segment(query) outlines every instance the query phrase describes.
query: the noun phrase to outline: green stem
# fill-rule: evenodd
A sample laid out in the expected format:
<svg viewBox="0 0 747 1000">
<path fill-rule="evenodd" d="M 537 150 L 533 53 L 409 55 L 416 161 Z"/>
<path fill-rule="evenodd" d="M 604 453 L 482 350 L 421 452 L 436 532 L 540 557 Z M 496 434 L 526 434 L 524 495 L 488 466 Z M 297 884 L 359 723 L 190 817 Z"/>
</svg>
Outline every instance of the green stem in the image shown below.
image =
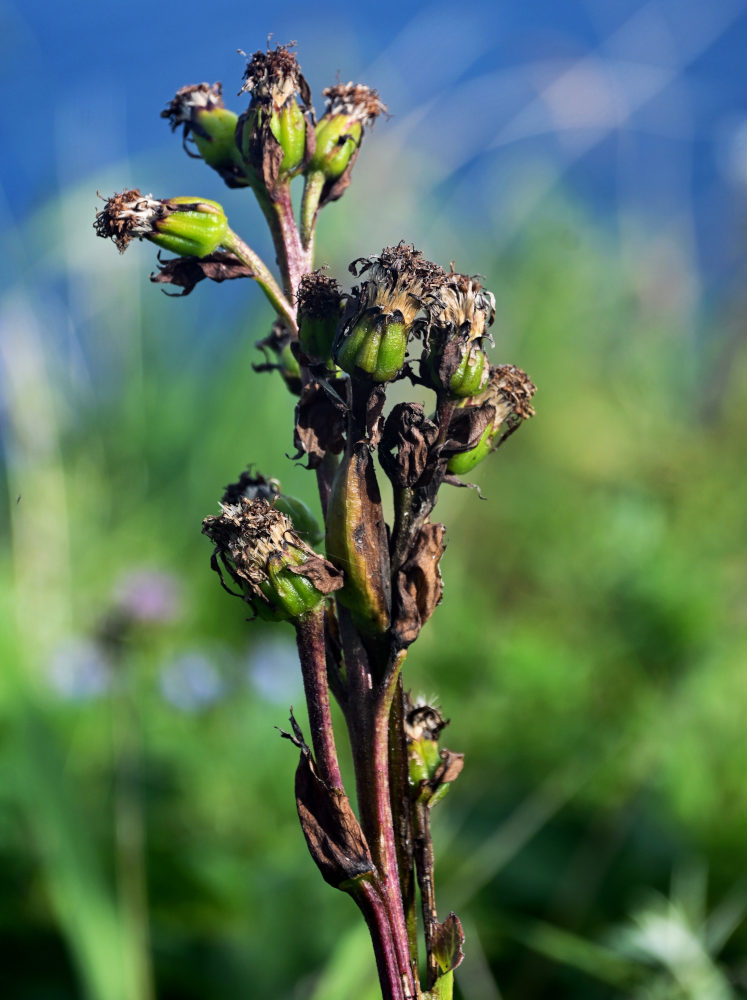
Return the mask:
<svg viewBox="0 0 747 1000">
<path fill-rule="evenodd" d="M 306 175 L 301 208 L 301 243 L 311 259 L 313 255 L 313 249 L 315 234 L 315 225 L 321 196 L 325 181 L 324 174 L 320 171 L 312 171 Z"/>
<path fill-rule="evenodd" d="M 234 254 L 239 260 L 252 270 L 252 277 L 259 283 L 276 312 L 290 330 L 297 332 L 295 309 L 292 308 L 270 271 L 259 256 L 233 231 L 229 230 L 228 236 L 223 244 L 227 250 Z"/>
<path fill-rule="evenodd" d="M 136 700 L 129 675 L 133 666 L 120 659 L 119 665 L 121 684 L 113 695 L 114 787 L 114 843 L 116 878 L 123 920 L 135 945 L 135 987 L 137 1000 L 153 1000 L 155 995 L 150 956 L 150 942 L 145 861 L 145 827 L 140 786 L 140 750 Z"/>
</svg>

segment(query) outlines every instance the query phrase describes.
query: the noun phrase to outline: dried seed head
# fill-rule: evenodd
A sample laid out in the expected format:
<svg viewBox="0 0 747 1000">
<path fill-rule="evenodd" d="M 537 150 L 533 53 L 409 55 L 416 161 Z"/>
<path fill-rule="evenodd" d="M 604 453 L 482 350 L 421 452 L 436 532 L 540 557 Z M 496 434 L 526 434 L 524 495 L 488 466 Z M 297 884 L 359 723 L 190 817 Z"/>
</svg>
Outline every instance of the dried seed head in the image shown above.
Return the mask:
<svg viewBox="0 0 747 1000">
<path fill-rule="evenodd" d="M 530 401 L 537 388 L 525 372 L 513 365 L 491 367 L 487 388 L 482 393 L 465 401 L 466 405 L 455 410 L 449 429 L 453 452 L 447 463 L 447 472 L 454 475 L 462 475 L 470 471 L 492 451 L 496 450 L 525 420 L 531 418 L 535 413 Z M 469 434 L 470 424 L 480 435 L 479 440 L 475 441 L 475 434 Z M 455 446 L 459 440 L 466 442 L 460 447 Z M 465 439 L 468 435 L 470 440 L 468 445 Z"/>
<path fill-rule="evenodd" d="M 494 321 L 495 309 L 494 295 L 483 288 L 476 277 L 452 272 L 431 295 L 426 305 L 425 348 L 421 361 L 421 378 L 438 392 L 457 398 L 465 398 L 475 395 L 485 386 L 488 376 L 488 363 L 483 348 L 484 339 L 490 339 L 486 329 Z"/>
<path fill-rule="evenodd" d="M 327 275 L 323 267 L 302 276 L 298 289 L 296 298 L 299 317 L 304 316 L 316 319 L 326 317 L 332 312 L 339 311 L 342 294 L 340 286 L 336 279 Z"/>
<path fill-rule="evenodd" d="M 152 195 L 142 195 L 138 189 L 132 189 L 113 196 L 106 203 L 103 209 L 97 212 L 94 224 L 94 229 L 99 237 L 112 239 L 122 254 L 132 240 L 150 235 L 155 231 L 156 222 L 167 214 L 167 210 L 163 202 L 153 199 Z"/>
<path fill-rule="evenodd" d="M 215 252 L 229 235 L 227 219 L 221 205 L 209 200 L 183 196 L 160 200 L 141 195 L 136 188 L 112 197 L 97 215 L 93 225 L 98 236 L 112 239 L 122 253 L 134 238 L 146 238 L 162 248 L 179 255 L 203 258 Z"/>
<path fill-rule="evenodd" d="M 214 543 L 214 567 L 219 560 L 236 585 L 241 588 L 243 597 L 263 617 L 288 620 L 299 617 L 317 606 L 328 594 L 342 586 L 342 575 L 325 560 L 318 556 L 296 531 L 290 518 L 264 499 L 240 497 L 237 504 L 221 504 L 222 514 L 203 519 L 203 531 Z"/>
<path fill-rule="evenodd" d="M 324 273 L 325 269 L 321 268 L 303 276 L 299 285 L 296 298 L 299 335 L 299 342 L 303 351 L 309 356 L 323 361 L 329 358 L 342 311 L 342 293 L 338 282 Z"/>
<path fill-rule="evenodd" d="M 359 122 L 364 128 L 372 125 L 377 117 L 382 113 L 386 114 L 387 108 L 379 97 L 377 91 L 362 84 L 356 84 L 349 82 L 345 84 L 337 84 L 323 90 L 323 95 L 327 102 L 326 116 L 330 118 L 338 115 L 346 117 L 350 123 Z"/>
<path fill-rule="evenodd" d="M 494 405 L 496 409 L 496 416 L 494 420 L 494 429 L 498 429 L 503 422 L 510 417 L 520 422 L 534 416 L 535 412 L 530 402 L 536 390 L 536 386 L 522 369 L 512 365 L 491 367 L 489 382 L 483 398 Z"/>
<path fill-rule="evenodd" d="M 381 254 L 355 260 L 349 266 L 350 272 L 357 277 L 365 275 L 358 297 L 361 311 L 374 308 L 379 312 L 388 315 L 399 312 L 408 327 L 412 324 L 420 310 L 441 285 L 446 276 L 442 268 L 424 258 L 422 252 L 402 242 L 396 246 L 383 248 Z"/>
<path fill-rule="evenodd" d="M 446 279 L 430 302 L 428 310 L 431 326 L 446 333 L 468 333 L 470 342 L 484 337 L 489 326 L 493 323 L 495 316 L 495 299 L 492 293 L 483 288 L 477 277 L 452 272 Z"/>
<path fill-rule="evenodd" d="M 300 94 L 304 107 L 310 105 L 310 90 L 295 56 L 291 49 L 295 42 L 289 46 L 279 45 L 274 50 L 256 51 L 248 62 L 244 75 L 244 83 L 239 93 L 250 92 L 254 101 L 269 106 L 276 111 L 292 100 L 295 94 Z"/>
<path fill-rule="evenodd" d="M 217 82 L 211 85 L 206 83 L 185 86 L 179 89 L 174 97 L 161 113 L 161 117 L 169 120 L 173 131 L 181 124 L 191 124 L 197 114 L 202 111 L 212 111 L 225 108 L 222 96 L 222 85 Z"/>
<path fill-rule="evenodd" d="M 431 705 L 424 699 L 420 697 L 413 701 L 409 692 L 405 696 L 405 709 L 404 726 L 406 738 L 410 742 L 425 739 L 437 741 L 443 729 L 448 725 L 450 720 L 444 718 L 439 708 L 435 705 Z"/>
</svg>

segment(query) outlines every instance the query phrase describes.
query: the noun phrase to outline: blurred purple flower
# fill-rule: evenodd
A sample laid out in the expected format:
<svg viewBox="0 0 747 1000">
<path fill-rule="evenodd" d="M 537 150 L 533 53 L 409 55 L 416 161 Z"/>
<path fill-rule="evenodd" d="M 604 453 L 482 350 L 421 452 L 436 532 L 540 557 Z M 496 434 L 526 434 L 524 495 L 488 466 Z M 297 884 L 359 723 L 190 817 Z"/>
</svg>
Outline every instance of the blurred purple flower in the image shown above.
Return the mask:
<svg viewBox="0 0 747 1000">
<path fill-rule="evenodd" d="M 93 699 L 106 693 L 110 686 L 112 678 L 111 665 L 102 649 L 97 643 L 85 638 L 70 638 L 62 643 L 53 653 L 47 667 L 47 677 L 50 686 L 60 697 L 74 701 Z"/>
<path fill-rule="evenodd" d="M 191 650 L 178 656 L 161 669 L 159 685 L 163 696 L 170 704 L 183 711 L 193 712 L 209 706 L 219 700 L 225 694 L 225 683 L 220 673 L 208 655 L 198 650 Z"/>
<path fill-rule="evenodd" d="M 170 573 L 149 569 L 140 569 L 130 571 L 119 578 L 113 590 L 113 601 L 117 611 L 134 622 L 145 624 L 168 624 L 177 618 L 181 609 L 181 598 L 178 580 Z"/>
</svg>

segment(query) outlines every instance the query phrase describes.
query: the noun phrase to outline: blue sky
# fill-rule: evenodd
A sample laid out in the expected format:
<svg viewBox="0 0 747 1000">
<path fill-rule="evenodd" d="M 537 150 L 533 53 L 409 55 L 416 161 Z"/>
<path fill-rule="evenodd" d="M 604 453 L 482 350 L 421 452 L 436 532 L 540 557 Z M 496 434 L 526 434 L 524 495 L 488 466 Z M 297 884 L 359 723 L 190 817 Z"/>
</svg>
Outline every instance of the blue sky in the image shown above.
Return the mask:
<svg viewBox="0 0 747 1000">
<path fill-rule="evenodd" d="M 300 59 L 320 108 L 322 88 L 338 74 L 377 86 L 394 114 L 384 127 L 403 144 L 414 141 L 435 166 L 428 179 L 433 191 L 444 187 L 457 210 L 484 212 L 477 189 L 505 202 L 509 214 L 514 186 L 523 183 L 529 168 L 540 171 L 545 187 L 562 187 L 612 219 L 622 210 L 654 226 L 686 229 L 700 268 L 713 283 L 728 281 L 742 255 L 736 224 L 747 197 L 747 0 L 647 0 L 537 0 L 521 3 L 442 3 L 314 4 L 154 2 L 68 4 L 0 1 L 0 64 L 6 98 L 1 107 L 0 211 L 16 223 L 62 189 L 98 175 L 113 164 L 173 148 L 173 140 L 158 113 L 179 85 L 222 79 L 228 103 L 240 108 L 245 100 L 236 98 L 244 63 L 236 50 L 263 47 L 269 33 L 278 41 L 297 40 Z"/>
</svg>

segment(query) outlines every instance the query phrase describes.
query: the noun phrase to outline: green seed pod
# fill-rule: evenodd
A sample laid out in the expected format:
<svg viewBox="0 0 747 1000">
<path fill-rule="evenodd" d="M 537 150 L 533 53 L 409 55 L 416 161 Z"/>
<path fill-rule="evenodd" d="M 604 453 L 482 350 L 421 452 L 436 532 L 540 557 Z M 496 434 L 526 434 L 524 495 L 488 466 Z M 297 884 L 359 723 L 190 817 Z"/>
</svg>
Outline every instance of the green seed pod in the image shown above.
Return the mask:
<svg viewBox="0 0 747 1000">
<path fill-rule="evenodd" d="M 447 472 L 457 476 L 467 474 L 490 453 L 496 432 L 490 424 L 483 433 L 477 445 L 468 450 L 450 457 L 447 463 Z"/>
<path fill-rule="evenodd" d="M 163 203 L 167 208 L 166 214 L 155 223 L 153 233 L 146 237 L 160 247 L 181 256 L 194 256 L 202 258 L 216 251 L 225 240 L 229 231 L 227 219 L 221 205 L 216 202 L 187 197 L 176 197 Z"/>
<path fill-rule="evenodd" d="M 379 98 L 377 93 L 364 85 L 349 83 L 326 88 L 323 93 L 327 101 L 327 109 L 316 128 L 316 147 L 307 167 L 307 172 L 321 172 L 327 181 L 334 181 L 341 177 L 349 167 L 362 141 L 365 127 L 369 126 L 386 108 Z"/>
<path fill-rule="evenodd" d="M 342 369 L 350 374 L 365 372 L 376 383 L 389 382 L 398 376 L 404 366 L 408 340 L 408 330 L 399 312 L 389 317 L 377 312 L 370 312 L 361 317 L 339 343 L 335 351 L 335 361 Z"/>
<path fill-rule="evenodd" d="M 229 232 L 228 222 L 222 207 L 217 202 L 191 197 L 180 197 L 163 200 L 141 195 L 140 190 L 135 189 L 113 196 L 97 215 L 94 226 L 99 236 L 112 239 L 122 253 L 133 239 L 146 239 L 167 250 L 181 256 L 205 257 L 215 252 L 224 242 Z"/>
<path fill-rule="evenodd" d="M 378 255 L 358 259 L 350 264 L 351 273 L 364 278 L 361 287 L 353 290 L 334 346 L 333 357 L 337 364 L 350 374 L 364 372 L 376 383 L 391 381 L 399 375 L 405 362 L 409 336 L 417 326 L 418 317 L 424 302 L 444 277 L 444 272 L 436 265 L 424 259 L 422 253 L 401 242 L 397 247 L 387 247 Z"/>
<path fill-rule="evenodd" d="M 270 129 L 283 150 L 283 157 L 278 171 L 282 174 L 288 174 L 298 169 L 303 163 L 306 150 L 306 136 L 307 120 L 303 112 L 296 102 L 292 101 L 270 117 Z"/>
<path fill-rule="evenodd" d="M 306 543 L 312 546 L 320 544 L 324 538 L 324 533 L 309 507 L 300 499 L 283 493 L 278 479 L 267 479 L 247 468 L 240 476 L 238 481 L 227 486 L 221 499 L 222 504 L 238 504 L 242 499 L 253 500 L 259 498 L 267 500 L 275 509 L 280 511 L 291 519 L 294 529 Z"/>
<path fill-rule="evenodd" d="M 287 46 L 278 46 L 275 50 L 255 52 L 248 63 L 241 92 L 248 91 L 253 96 L 249 108 L 239 117 L 236 134 L 236 144 L 255 184 L 263 185 L 272 199 L 279 185 L 303 169 L 313 149 L 315 135 L 312 124 L 306 113 L 311 105 L 311 92 L 294 55 Z"/>
<path fill-rule="evenodd" d="M 487 329 L 494 319 L 495 307 L 493 294 L 483 289 L 477 278 L 452 272 L 432 295 L 427 305 L 426 345 L 421 361 L 421 376 L 436 392 L 453 398 L 462 399 L 477 395 L 485 386 L 488 376 L 488 365 L 482 343 L 488 338 Z"/>
<path fill-rule="evenodd" d="M 202 83 L 181 88 L 172 100 L 161 113 L 161 117 L 169 119 L 173 130 L 183 125 L 183 144 L 188 154 L 194 156 L 187 145 L 187 141 L 192 141 L 202 159 L 222 176 L 229 187 L 242 187 L 249 183 L 235 140 L 238 115 L 226 108 L 223 102 L 221 85 Z"/>
<path fill-rule="evenodd" d="M 220 574 L 222 567 L 241 591 L 239 595 L 252 607 L 256 615 L 266 620 L 295 620 L 318 607 L 331 593 L 342 586 L 342 575 L 329 563 L 314 552 L 295 530 L 291 519 L 262 498 L 248 499 L 242 496 L 237 504 L 222 504 L 222 515 L 204 518 L 202 531 L 215 543 L 213 566 Z"/>
<path fill-rule="evenodd" d="M 350 122 L 347 116 L 338 115 L 331 118 L 325 116 L 318 124 L 316 130 L 316 147 L 315 152 L 309 163 L 308 171 L 320 171 L 328 179 L 337 179 L 347 167 L 353 154 L 360 145 L 363 131 L 361 123 L 357 121 Z"/>
<path fill-rule="evenodd" d="M 384 633 L 389 626 L 391 597 L 387 534 L 372 457 L 366 443 L 362 442 L 344 456 L 334 480 L 328 506 L 326 521 L 327 526 L 326 549 L 328 559 L 344 573 L 345 583 L 338 595 L 339 601 L 349 609 L 359 629 L 366 634 Z"/>
<path fill-rule="evenodd" d="M 463 405 L 469 407 L 464 413 L 472 413 L 487 422 L 477 443 L 471 447 L 450 455 L 447 464 L 447 472 L 454 475 L 463 475 L 469 472 L 523 423 L 535 414 L 530 402 L 536 388 L 525 372 L 511 365 L 491 367 L 487 387 L 481 394 L 466 401 Z"/>
<path fill-rule="evenodd" d="M 325 275 L 322 268 L 302 277 L 297 294 L 299 341 L 302 350 L 307 356 L 323 361 L 330 359 L 334 340 L 341 316 L 342 298 L 340 288 L 336 280 Z"/>
</svg>

